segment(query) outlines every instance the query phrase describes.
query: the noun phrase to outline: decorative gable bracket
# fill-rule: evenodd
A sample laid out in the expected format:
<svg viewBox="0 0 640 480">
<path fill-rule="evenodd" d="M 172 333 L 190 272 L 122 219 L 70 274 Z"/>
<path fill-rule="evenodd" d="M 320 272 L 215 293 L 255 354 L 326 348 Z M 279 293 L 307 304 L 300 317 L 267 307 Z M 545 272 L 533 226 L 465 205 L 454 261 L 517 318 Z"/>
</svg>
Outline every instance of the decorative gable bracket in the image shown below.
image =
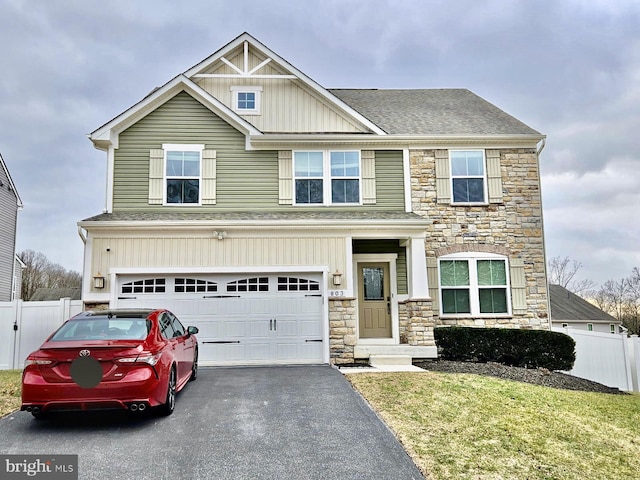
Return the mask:
<svg viewBox="0 0 640 480">
<path fill-rule="evenodd" d="M 273 60 L 270 56 L 249 71 L 249 41 L 243 41 L 243 64 L 241 68 L 236 65 L 223 56 L 219 57 L 221 61 L 237 73 L 225 74 L 202 74 L 202 73 L 193 75 L 193 78 L 245 78 L 268 79 L 296 79 L 297 75 L 283 74 L 258 74 L 257 72 Z"/>
</svg>

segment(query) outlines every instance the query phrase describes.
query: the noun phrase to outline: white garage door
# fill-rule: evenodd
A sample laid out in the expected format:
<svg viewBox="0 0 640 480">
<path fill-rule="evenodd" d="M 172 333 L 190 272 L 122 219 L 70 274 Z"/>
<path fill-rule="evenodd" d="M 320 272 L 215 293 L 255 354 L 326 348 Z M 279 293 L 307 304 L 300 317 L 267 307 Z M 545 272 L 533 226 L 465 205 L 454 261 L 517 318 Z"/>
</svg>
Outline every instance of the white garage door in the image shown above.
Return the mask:
<svg viewBox="0 0 640 480">
<path fill-rule="evenodd" d="M 117 308 L 167 308 L 177 315 L 183 324 L 197 326 L 199 330 L 198 338 L 200 346 L 199 365 L 231 365 L 323 363 L 322 297 L 321 274 L 294 274 L 243 275 L 221 274 L 217 275 L 135 276 L 118 276 Z"/>
</svg>

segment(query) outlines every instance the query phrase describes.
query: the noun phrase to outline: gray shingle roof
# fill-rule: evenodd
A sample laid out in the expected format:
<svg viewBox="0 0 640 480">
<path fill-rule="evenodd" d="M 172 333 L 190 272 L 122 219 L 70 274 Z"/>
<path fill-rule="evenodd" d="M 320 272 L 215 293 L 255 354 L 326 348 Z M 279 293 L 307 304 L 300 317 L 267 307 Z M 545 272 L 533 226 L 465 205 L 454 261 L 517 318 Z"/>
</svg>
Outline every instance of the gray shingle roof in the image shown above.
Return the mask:
<svg viewBox="0 0 640 480">
<path fill-rule="evenodd" d="M 597 307 L 561 286 L 552 284 L 549 287 L 549 292 L 551 311 L 551 317 L 552 321 L 584 321 L 614 323 L 619 323 L 616 318 L 608 314 Z"/>
<path fill-rule="evenodd" d="M 373 122 L 389 134 L 408 135 L 541 135 L 540 133 L 480 97 L 466 89 L 422 89 L 410 90 L 388 89 L 328 89 L 331 93 Z"/>
<path fill-rule="evenodd" d="M 307 211 L 283 212 L 246 212 L 212 213 L 164 212 L 126 212 L 104 213 L 82 220 L 86 222 L 93 221 L 198 221 L 206 222 L 247 221 L 259 221 L 263 222 L 274 221 L 342 220 L 349 221 L 365 220 L 370 221 L 391 221 L 426 224 L 427 220 L 414 213 L 391 211 L 379 211 L 365 210 Z"/>
</svg>

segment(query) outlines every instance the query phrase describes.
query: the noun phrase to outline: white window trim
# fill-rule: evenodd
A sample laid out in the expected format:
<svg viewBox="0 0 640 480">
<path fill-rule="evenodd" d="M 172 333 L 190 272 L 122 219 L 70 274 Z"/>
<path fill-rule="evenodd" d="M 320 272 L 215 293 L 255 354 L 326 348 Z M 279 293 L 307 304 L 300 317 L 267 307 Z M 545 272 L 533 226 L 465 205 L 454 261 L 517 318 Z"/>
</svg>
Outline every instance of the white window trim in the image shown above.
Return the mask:
<svg viewBox="0 0 640 480">
<path fill-rule="evenodd" d="M 362 194 L 363 187 L 362 184 L 362 155 L 361 150 L 348 149 L 315 150 L 309 149 L 303 150 L 294 150 L 292 153 L 293 201 L 294 206 L 308 207 L 319 206 L 331 206 L 333 207 L 363 205 Z M 322 177 L 323 185 L 323 203 L 296 203 L 296 180 L 315 179 L 320 177 L 297 177 L 295 174 L 295 161 L 296 153 L 306 153 L 309 152 L 321 152 L 323 155 L 323 173 Z M 356 152 L 358 155 L 358 167 L 359 175 L 356 177 L 333 177 L 331 174 L 331 152 Z M 357 203 L 334 203 L 331 201 L 332 195 L 331 179 L 337 179 L 358 180 L 359 190 Z"/>
<path fill-rule="evenodd" d="M 610 333 L 612 334 L 614 334 L 618 333 L 616 331 L 616 325 L 612 323 L 613 324 L 609 324 L 610 328 Z"/>
<path fill-rule="evenodd" d="M 593 323 L 587 323 L 587 331 L 593 331 Z"/>
<path fill-rule="evenodd" d="M 438 290 L 440 311 L 439 314 L 441 318 L 508 318 L 512 317 L 511 293 L 510 278 L 510 267 L 508 257 L 497 254 L 478 252 L 460 252 L 453 254 L 445 255 L 438 258 Z M 470 281 L 469 289 L 470 297 L 470 313 L 459 314 L 443 313 L 444 306 L 442 299 L 441 270 L 440 265 L 442 260 L 468 260 Z M 505 290 L 506 288 L 507 313 L 480 313 L 479 288 L 477 281 L 477 260 L 501 260 L 505 262 L 506 282 Z"/>
<path fill-rule="evenodd" d="M 232 109 L 237 113 L 243 115 L 261 115 L 261 94 L 264 88 L 260 86 L 231 86 L 230 90 L 232 94 Z M 238 107 L 238 93 L 255 93 L 255 109 L 242 109 Z"/>
<path fill-rule="evenodd" d="M 449 150 L 449 177 L 451 196 L 451 205 L 488 205 L 489 203 L 487 166 L 486 153 L 484 149 L 456 149 L 454 150 Z M 454 176 L 452 165 L 452 154 L 456 152 L 481 152 L 483 160 L 483 191 L 484 201 L 480 202 L 455 202 L 454 185 L 454 179 L 459 178 L 480 178 L 480 176 L 472 175 L 458 176 Z"/>
<path fill-rule="evenodd" d="M 205 144 L 161 144 L 164 152 L 163 175 L 163 206 L 183 206 L 187 207 L 196 206 L 202 206 L 202 153 L 205 147 Z M 168 178 L 166 173 L 167 163 L 167 151 L 182 151 L 199 152 L 200 157 L 198 178 L 199 182 L 198 197 L 198 203 L 167 203 L 167 182 Z M 180 177 L 186 179 L 194 179 L 197 177 Z"/>
</svg>

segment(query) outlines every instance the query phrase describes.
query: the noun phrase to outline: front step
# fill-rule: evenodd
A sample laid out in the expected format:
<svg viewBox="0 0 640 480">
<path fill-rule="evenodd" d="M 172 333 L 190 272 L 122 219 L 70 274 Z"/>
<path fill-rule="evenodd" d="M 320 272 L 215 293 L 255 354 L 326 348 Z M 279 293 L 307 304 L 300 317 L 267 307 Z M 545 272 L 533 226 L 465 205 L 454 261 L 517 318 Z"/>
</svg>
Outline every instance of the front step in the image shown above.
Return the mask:
<svg viewBox="0 0 640 480">
<path fill-rule="evenodd" d="M 412 365 L 412 357 L 408 355 L 370 355 L 369 360 L 370 365 L 374 367 L 387 366 L 394 365 L 392 366 L 403 365 Z"/>
</svg>

